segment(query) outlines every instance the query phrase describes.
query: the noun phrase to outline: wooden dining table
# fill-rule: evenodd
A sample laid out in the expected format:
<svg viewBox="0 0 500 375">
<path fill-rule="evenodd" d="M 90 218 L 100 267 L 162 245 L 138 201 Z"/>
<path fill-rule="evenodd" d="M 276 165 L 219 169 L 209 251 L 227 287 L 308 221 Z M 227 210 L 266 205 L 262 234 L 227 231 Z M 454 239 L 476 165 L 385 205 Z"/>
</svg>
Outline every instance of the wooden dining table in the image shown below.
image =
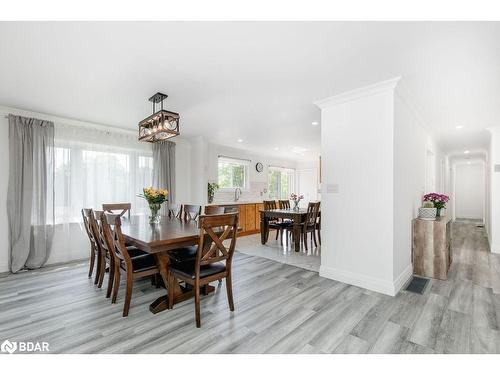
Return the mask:
<svg viewBox="0 0 500 375">
<path fill-rule="evenodd" d="M 262 210 L 260 211 L 261 223 L 261 242 L 263 245 L 266 243 L 269 236 L 269 221 L 273 219 L 289 219 L 293 221 L 293 236 L 295 240 L 294 243 L 294 249 L 296 252 L 300 252 L 301 224 L 305 222 L 307 214 L 307 208 L 301 208 L 297 210 L 293 209 L 280 209 Z"/>
<path fill-rule="evenodd" d="M 127 244 L 133 245 L 139 249 L 154 256 L 156 260 L 164 285 L 168 285 L 168 266 L 170 262 L 169 255 L 169 250 L 178 249 L 187 246 L 195 245 L 199 243 L 199 235 L 198 222 L 194 220 L 184 220 L 162 216 L 159 224 L 150 224 L 147 216 L 139 215 L 132 215 L 130 219 L 122 218 L 122 226 L 121 228 Z M 149 308 L 152 313 L 157 313 L 173 307 L 168 305 L 168 293 L 174 293 L 174 304 L 190 298 L 194 297 L 194 290 L 180 285 L 176 282 L 174 290 L 167 290 L 166 294 L 160 297 L 152 303 Z M 208 284 L 204 293 L 211 293 L 216 289 Z"/>
</svg>

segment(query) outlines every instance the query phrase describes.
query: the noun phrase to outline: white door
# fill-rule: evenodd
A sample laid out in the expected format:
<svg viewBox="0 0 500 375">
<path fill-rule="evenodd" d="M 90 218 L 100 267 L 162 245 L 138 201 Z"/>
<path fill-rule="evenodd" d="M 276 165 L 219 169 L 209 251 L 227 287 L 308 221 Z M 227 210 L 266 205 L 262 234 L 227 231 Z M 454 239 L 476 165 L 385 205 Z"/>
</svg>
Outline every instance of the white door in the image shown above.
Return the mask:
<svg viewBox="0 0 500 375">
<path fill-rule="evenodd" d="M 312 201 L 316 201 L 318 199 L 317 188 L 318 190 L 317 183 L 318 178 L 316 169 L 303 169 L 297 171 L 298 193 L 304 195 L 304 200 L 299 204 L 303 207 L 307 206 L 308 202 Z"/>
<path fill-rule="evenodd" d="M 484 214 L 484 197 L 485 192 L 484 177 L 484 166 L 480 163 L 466 165 L 468 164 L 456 165 L 455 172 L 455 218 L 475 219 L 479 219 L 483 220 Z"/>
</svg>

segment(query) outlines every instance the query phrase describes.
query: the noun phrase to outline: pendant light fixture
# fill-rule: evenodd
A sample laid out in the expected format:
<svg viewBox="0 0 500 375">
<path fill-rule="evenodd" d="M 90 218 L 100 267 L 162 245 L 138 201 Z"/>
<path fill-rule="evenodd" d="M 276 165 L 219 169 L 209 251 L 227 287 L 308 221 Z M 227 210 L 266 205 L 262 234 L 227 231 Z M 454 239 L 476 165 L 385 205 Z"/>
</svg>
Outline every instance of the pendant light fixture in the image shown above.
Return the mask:
<svg viewBox="0 0 500 375">
<path fill-rule="evenodd" d="M 139 122 L 139 141 L 144 141 L 153 143 L 162 141 L 176 136 L 180 134 L 179 129 L 179 121 L 180 117 L 178 113 L 168 111 L 163 108 L 163 101 L 169 96 L 159 92 L 148 99 L 152 102 L 153 114 Z M 160 109 L 156 112 L 156 104 L 160 103 Z"/>
</svg>

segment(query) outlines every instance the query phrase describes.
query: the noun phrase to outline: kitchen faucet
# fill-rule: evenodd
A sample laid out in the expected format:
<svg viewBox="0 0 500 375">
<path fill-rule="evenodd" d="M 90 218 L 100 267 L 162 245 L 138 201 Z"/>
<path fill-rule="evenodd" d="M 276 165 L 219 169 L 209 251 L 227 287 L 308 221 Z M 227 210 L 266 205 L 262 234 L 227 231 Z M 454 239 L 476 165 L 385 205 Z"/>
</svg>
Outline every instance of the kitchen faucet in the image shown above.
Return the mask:
<svg viewBox="0 0 500 375">
<path fill-rule="evenodd" d="M 242 193 L 242 191 L 238 186 L 235 190 L 234 196 L 234 200 L 236 203 L 239 199 Z"/>
</svg>

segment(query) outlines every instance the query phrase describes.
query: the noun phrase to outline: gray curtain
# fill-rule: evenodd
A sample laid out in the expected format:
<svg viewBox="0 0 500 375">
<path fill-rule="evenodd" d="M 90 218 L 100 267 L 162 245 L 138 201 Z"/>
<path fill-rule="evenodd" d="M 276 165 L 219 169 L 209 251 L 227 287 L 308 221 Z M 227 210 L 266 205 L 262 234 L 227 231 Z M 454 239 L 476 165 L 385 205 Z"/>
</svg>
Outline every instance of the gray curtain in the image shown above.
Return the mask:
<svg viewBox="0 0 500 375">
<path fill-rule="evenodd" d="M 18 116 L 9 115 L 9 176 L 7 206 L 9 226 L 10 268 L 14 273 L 24 268 L 33 269 L 43 266 L 49 257 L 53 234 L 54 212 L 54 126 L 52 122 Z"/>
<path fill-rule="evenodd" d="M 154 187 L 167 189 L 169 191 L 168 200 L 169 203 L 175 203 L 175 143 L 170 141 L 159 142 L 153 143 L 153 181 Z M 167 205 L 163 205 L 162 214 L 166 214 Z"/>
</svg>

